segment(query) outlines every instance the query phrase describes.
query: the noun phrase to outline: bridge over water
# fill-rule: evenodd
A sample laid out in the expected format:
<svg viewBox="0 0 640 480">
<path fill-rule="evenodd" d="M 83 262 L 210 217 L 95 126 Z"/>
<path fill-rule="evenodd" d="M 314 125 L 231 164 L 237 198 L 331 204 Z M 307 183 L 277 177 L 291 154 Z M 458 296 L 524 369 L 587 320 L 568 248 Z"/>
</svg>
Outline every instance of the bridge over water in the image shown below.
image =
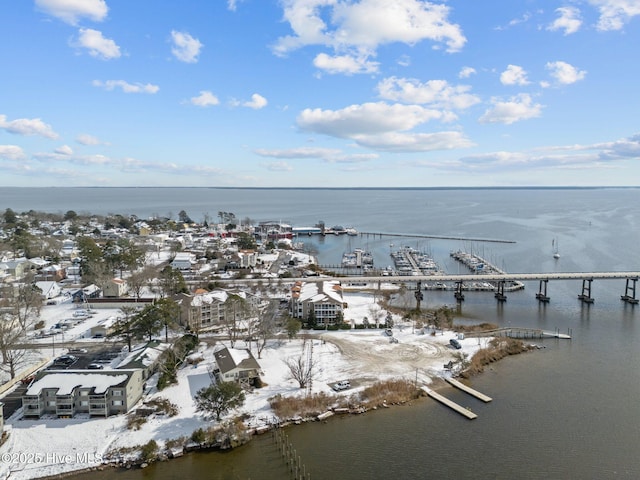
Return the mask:
<svg viewBox="0 0 640 480">
<path fill-rule="evenodd" d="M 454 284 L 455 296 L 459 301 L 464 299 L 463 291 L 468 289 L 474 283 L 485 283 L 490 282 L 495 284 L 495 296 L 498 301 L 506 301 L 505 285 L 509 283 L 528 281 L 539 281 L 539 288 L 536 298 L 542 302 L 548 302 L 550 298 L 547 294 L 547 285 L 549 281 L 558 280 L 577 280 L 582 281 L 582 292 L 577 296 L 583 303 L 593 303 L 594 299 L 591 295 L 591 288 L 593 280 L 625 280 L 625 290 L 620 299 L 632 305 L 639 304 L 636 295 L 636 285 L 640 276 L 640 272 L 628 271 L 630 272 L 592 272 L 516 273 L 472 274 L 409 275 L 367 276 L 360 275 L 339 277 L 315 276 L 282 279 L 278 278 L 237 279 L 218 281 L 222 283 L 243 284 L 253 285 L 275 282 L 300 282 L 317 283 L 329 280 L 338 280 L 344 284 L 378 284 L 378 289 L 381 283 L 418 283 L 417 291 L 421 289 L 422 282 L 436 284 Z"/>
</svg>

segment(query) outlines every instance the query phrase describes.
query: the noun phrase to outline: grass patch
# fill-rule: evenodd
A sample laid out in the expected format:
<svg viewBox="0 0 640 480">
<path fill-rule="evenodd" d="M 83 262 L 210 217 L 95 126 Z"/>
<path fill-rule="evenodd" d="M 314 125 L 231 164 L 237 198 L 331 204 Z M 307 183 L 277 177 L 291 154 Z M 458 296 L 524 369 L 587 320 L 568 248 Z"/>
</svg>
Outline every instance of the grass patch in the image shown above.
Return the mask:
<svg viewBox="0 0 640 480">
<path fill-rule="evenodd" d="M 333 408 L 353 408 L 360 407 L 371 408 L 384 405 L 401 404 L 414 400 L 422 396 L 422 391 L 415 386 L 413 382 L 406 380 L 391 380 L 378 382 L 366 388 L 361 392 L 348 397 L 328 394 L 324 392 L 302 397 L 285 397 L 281 395 L 277 395 L 269 400 L 270 405 L 277 417 L 283 420 L 298 418 L 313 418 Z"/>
<path fill-rule="evenodd" d="M 485 366 L 502 359 L 510 355 L 516 355 L 531 350 L 533 347 L 518 339 L 506 338 L 495 338 L 489 342 L 489 348 L 479 349 L 471 360 L 469 366 L 459 375 L 464 378 L 468 378 L 484 371 Z"/>
<path fill-rule="evenodd" d="M 402 404 L 418 398 L 422 395 L 421 390 L 416 388 L 415 383 L 402 379 L 392 380 L 377 382 L 371 386 L 364 389 L 360 394 L 360 398 L 364 406 L 370 407 L 388 404 Z"/>
</svg>

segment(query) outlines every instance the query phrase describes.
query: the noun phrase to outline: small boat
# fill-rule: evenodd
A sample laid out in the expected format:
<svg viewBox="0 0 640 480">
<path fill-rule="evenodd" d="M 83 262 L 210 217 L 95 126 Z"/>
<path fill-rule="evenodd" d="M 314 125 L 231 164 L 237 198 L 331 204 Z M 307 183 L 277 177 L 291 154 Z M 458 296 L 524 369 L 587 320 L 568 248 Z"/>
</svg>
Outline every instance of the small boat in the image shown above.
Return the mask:
<svg viewBox="0 0 640 480">
<path fill-rule="evenodd" d="M 560 257 L 559 251 L 558 248 L 558 241 L 555 239 L 553 239 L 552 242 L 552 247 L 554 247 L 554 251 L 553 256 L 554 259 L 559 259 Z"/>
</svg>

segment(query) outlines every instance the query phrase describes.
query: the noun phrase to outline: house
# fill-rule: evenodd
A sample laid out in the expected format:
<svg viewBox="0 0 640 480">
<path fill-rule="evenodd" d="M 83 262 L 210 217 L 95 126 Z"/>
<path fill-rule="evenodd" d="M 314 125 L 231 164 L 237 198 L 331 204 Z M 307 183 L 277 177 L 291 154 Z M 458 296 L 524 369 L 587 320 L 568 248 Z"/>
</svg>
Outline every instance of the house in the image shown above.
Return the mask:
<svg viewBox="0 0 640 480">
<path fill-rule="evenodd" d="M 178 252 L 170 264 L 172 268 L 182 271 L 191 271 L 196 262 L 195 254 L 189 252 Z"/>
<path fill-rule="evenodd" d="M 296 282 L 292 288 L 291 292 L 290 315 L 296 318 L 305 320 L 309 318 L 311 312 L 313 312 L 318 326 L 335 324 L 339 317 L 342 317 L 344 305 L 340 282 L 334 281 L 316 282 Z"/>
<path fill-rule="evenodd" d="M 249 350 L 231 349 L 225 347 L 214 352 L 214 356 L 216 364 L 213 373 L 218 382 L 236 382 L 246 388 L 256 385 L 256 379 L 259 379 L 261 372 L 260 366 Z"/>
<path fill-rule="evenodd" d="M 128 285 L 124 279 L 117 278 L 113 278 L 104 285 L 103 290 L 103 297 L 120 297 L 126 294 L 128 290 Z"/>
<path fill-rule="evenodd" d="M 128 412 L 138 401 L 142 397 L 144 383 L 141 369 L 121 370 L 112 370 L 93 371 L 81 370 L 46 370 L 39 372 L 22 397 L 23 416 L 29 418 L 39 418 L 45 415 L 56 415 L 60 417 L 70 417 L 76 414 L 88 414 L 92 416 L 108 416 Z"/>
<path fill-rule="evenodd" d="M 157 371 L 159 359 L 164 351 L 172 347 L 170 344 L 160 342 L 156 340 L 132 347 L 132 351 L 122 360 L 117 369 L 140 369 L 143 373 L 143 380 L 145 380 Z"/>
<path fill-rule="evenodd" d="M 67 278 L 67 273 L 65 268 L 59 265 L 46 265 L 39 269 L 35 279 L 39 281 L 51 281 L 58 282 Z"/>
<path fill-rule="evenodd" d="M 240 268 L 255 268 L 257 261 L 258 255 L 255 250 L 239 250 L 237 256 L 238 254 L 238 263 Z"/>
<path fill-rule="evenodd" d="M 42 291 L 43 298 L 47 300 L 52 299 L 58 297 L 61 293 L 61 287 L 57 282 L 53 281 L 39 281 L 35 282 L 35 286 Z"/>
<path fill-rule="evenodd" d="M 6 273 L 7 275 L 11 276 L 15 279 L 21 279 L 30 271 L 33 266 L 26 258 L 17 258 L 19 259 L 10 260 L 5 262 L 2 268 Z"/>
</svg>

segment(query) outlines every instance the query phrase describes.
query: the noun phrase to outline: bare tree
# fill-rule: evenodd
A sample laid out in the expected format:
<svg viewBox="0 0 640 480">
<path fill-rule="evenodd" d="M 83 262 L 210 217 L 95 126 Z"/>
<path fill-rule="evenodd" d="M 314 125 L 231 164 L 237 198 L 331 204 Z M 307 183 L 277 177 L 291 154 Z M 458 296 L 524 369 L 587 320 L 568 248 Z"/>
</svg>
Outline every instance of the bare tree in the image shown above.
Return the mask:
<svg viewBox="0 0 640 480">
<path fill-rule="evenodd" d="M 306 388 L 309 383 L 313 380 L 315 374 L 314 370 L 317 362 L 313 360 L 310 355 L 305 354 L 305 350 L 303 347 L 303 351 L 299 356 L 293 357 L 283 360 L 289 369 L 290 378 L 298 382 L 300 388 Z"/>
<path fill-rule="evenodd" d="M 8 373 L 11 379 L 15 378 L 18 368 L 25 362 L 26 350 L 19 347 L 24 339 L 24 335 L 25 331 L 16 318 L 9 313 L 3 313 L 0 317 L 0 354 L 2 357 L 2 364 L 0 368 Z"/>
<path fill-rule="evenodd" d="M 258 357 L 260 360 L 262 352 L 266 346 L 268 338 L 270 338 L 275 330 L 275 317 L 277 314 L 277 300 L 271 300 L 266 308 L 260 309 L 255 334 L 255 340 Z"/>
<path fill-rule="evenodd" d="M 139 299 L 141 295 L 142 290 L 145 286 L 150 285 L 152 280 L 157 276 L 157 269 L 152 266 L 144 266 L 141 270 L 133 271 L 127 280 L 128 285 L 136 298 Z"/>
<path fill-rule="evenodd" d="M 239 325 L 243 320 L 248 319 L 251 310 L 246 300 L 240 296 L 235 294 L 230 294 L 224 304 L 224 323 L 229 337 L 231 349 L 233 348 L 239 336 Z"/>
</svg>

